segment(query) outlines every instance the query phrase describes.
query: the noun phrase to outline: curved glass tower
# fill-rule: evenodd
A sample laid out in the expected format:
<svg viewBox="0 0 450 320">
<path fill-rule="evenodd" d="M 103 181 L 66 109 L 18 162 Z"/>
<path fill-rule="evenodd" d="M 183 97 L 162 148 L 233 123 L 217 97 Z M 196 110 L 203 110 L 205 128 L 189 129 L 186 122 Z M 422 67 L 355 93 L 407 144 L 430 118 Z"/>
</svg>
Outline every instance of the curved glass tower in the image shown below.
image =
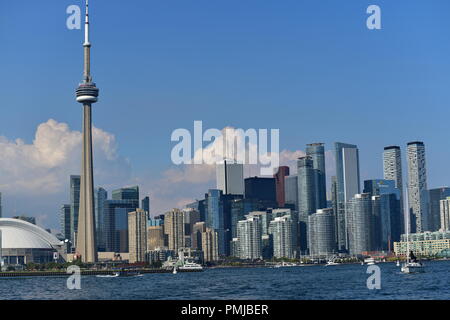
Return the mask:
<svg viewBox="0 0 450 320">
<path fill-rule="evenodd" d="M 84 67 L 83 80 L 76 91 L 76 100 L 83 105 L 83 120 L 82 143 L 82 160 L 80 190 L 80 198 L 78 224 L 78 230 L 76 240 L 76 253 L 79 258 L 80 255 L 83 262 L 97 262 L 97 253 L 95 231 L 94 202 L 93 173 L 92 134 L 91 105 L 97 101 L 99 91 L 92 79 L 90 72 L 90 49 L 91 45 L 89 41 L 89 21 L 88 0 L 86 0 L 85 36 L 84 45 Z"/>
</svg>

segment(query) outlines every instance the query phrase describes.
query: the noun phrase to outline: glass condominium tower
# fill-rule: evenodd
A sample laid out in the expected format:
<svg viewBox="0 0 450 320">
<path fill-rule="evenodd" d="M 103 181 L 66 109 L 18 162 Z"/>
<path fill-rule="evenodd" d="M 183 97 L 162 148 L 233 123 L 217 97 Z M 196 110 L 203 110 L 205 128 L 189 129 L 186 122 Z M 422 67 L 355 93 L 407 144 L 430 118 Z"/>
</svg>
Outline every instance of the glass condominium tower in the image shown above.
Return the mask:
<svg viewBox="0 0 450 320">
<path fill-rule="evenodd" d="M 388 146 L 384 148 L 383 157 L 383 172 L 385 180 L 395 180 L 395 186 L 400 192 L 400 210 L 402 219 L 401 222 L 401 233 L 404 233 L 405 227 L 404 223 L 403 194 L 402 169 L 401 160 L 401 150 L 399 146 Z"/>
<path fill-rule="evenodd" d="M 337 210 L 336 215 L 336 227 L 338 246 L 338 250 L 344 250 L 348 249 L 348 236 L 346 220 L 346 205 L 355 195 L 360 193 L 359 153 L 357 146 L 350 144 L 335 142 L 335 149 L 336 171 L 336 206 Z"/>
<path fill-rule="evenodd" d="M 310 156 L 313 162 L 315 186 L 314 185 L 316 208 L 317 209 L 327 208 L 326 190 L 326 185 L 325 162 L 325 158 L 324 143 L 313 143 L 306 146 L 306 156 Z"/>
<path fill-rule="evenodd" d="M 417 141 L 407 143 L 408 183 L 408 193 L 410 220 L 410 233 L 420 233 L 428 230 L 428 202 L 427 179 L 425 157 L 425 147 L 423 142 Z"/>
</svg>

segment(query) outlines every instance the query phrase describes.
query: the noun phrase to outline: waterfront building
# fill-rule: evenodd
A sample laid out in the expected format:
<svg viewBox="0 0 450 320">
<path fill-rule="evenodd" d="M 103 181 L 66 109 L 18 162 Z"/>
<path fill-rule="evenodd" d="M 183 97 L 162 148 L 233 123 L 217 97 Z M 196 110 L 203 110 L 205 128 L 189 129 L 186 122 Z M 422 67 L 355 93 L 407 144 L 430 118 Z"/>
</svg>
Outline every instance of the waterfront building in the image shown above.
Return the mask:
<svg viewBox="0 0 450 320">
<path fill-rule="evenodd" d="M 425 231 L 429 231 L 428 220 L 428 202 L 427 179 L 425 155 L 425 147 L 423 142 L 415 141 L 407 144 L 408 156 L 407 162 L 408 164 L 408 191 L 410 219 L 410 233 L 420 233 Z"/>
<path fill-rule="evenodd" d="M 64 242 L 62 242 L 50 233 L 36 225 L 20 219 L 0 218 L 0 246 L 1 256 L 6 265 L 25 265 L 29 263 L 45 263 L 57 261 L 58 262 L 64 262 L 65 255 Z M 55 259 L 55 253 L 57 254 Z"/>
<path fill-rule="evenodd" d="M 243 167 L 243 163 L 238 163 L 232 160 L 225 160 L 216 164 L 216 175 L 217 189 L 222 191 L 225 194 L 244 195 L 244 186 Z"/>
<path fill-rule="evenodd" d="M 450 197 L 450 187 L 442 187 L 440 188 L 431 189 L 428 191 L 429 195 L 429 221 L 428 223 L 429 227 L 429 231 L 437 231 L 441 228 L 442 224 L 441 217 L 441 201 L 447 199 L 447 197 Z"/>
<path fill-rule="evenodd" d="M 434 256 L 438 255 L 443 252 L 450 250 L 450 231 L 438 231 L 436 232 L 432 232 L 414 233 L 408 235 L 409 243 L 409 250 L 414 252 L 415 256 Z M 401 256 L 405 256 L 407 252 L 408 245 L 407 238 L 406 234 L 401 234 L 401 242 L 394 242 L 394 251 L 396 255 Z"/>
<path fill-rule="evenodd" d="M 323 209 L 319 209 L 313 214 L 309 216 L 308 231 L 310 247 L 310 256 L 327 256 L 332 255 L 337 253 L 336 233 L 335 226 L 336 220 L 334 214 L 333 208 L 325 208 Z"/>
<path fill-rule="evenodd" d="M 195 249 L 202 250 L 202 233 L 206 231 L 206 223 L 202 221 L 203 222 L 198 222 L 193 225 L 191 237 L 191 247 Z"/>
<path fill-rule="evenodd" d="M 360 181 L 359 158 L 359 152 L 356 145 L 336 142 L 335 147 L 336 173 L 336 193 L 337 197 L 336 201 L 337 209 L 337 226 L 338 250 L 342 251 L 348 249 L 348 238 L 349 236 L 346 228 L 348 224 L 346 221 L 346 205 L 355 195 L 360 193 Z"/>
<path fill-rule="evenodd" d="M 184 226 L 184 212 L 178 209 L 173 209 L 165 214 L 164 223 L 164 231 L 168 238 L 168 246 L 169 250 L 173 250 L 177 253 L 180 249 L 185 247 Z"/>
<path fill-rule="evenodd" d="M 150 200 L 149 196 L 147 196 L 143 198 L 141 202 L 141 207 L 142 209 L 150 214 Z"/>
<path fill-rule="evenodd" d="M 128 214 L 128 221 L 129 255 L 129 263 L 141 262 L 146 262 L 147 242 L 147 217 L 148 213 L 142 209 L 136 209 L 136 211 L 130 212 Z"/>
<path fill-rule="evenodd" d="M 306 145 L 306 155 L 312 159 L 314 172 L 314 185 L 315 207 L 317 209 L 326 208 L 327 204 L 326 193 L 326 183 L 325 160 L 325 152 L 323 143 L 314 143 Z"/>
<path fill-rule="evenodd" d="M 277 200 L 278 207 L 284 207 L 285 205 L 285 177 L 289 176 L 290 172 L 289 167 L 285 166 L 280 166 L 276 174 L 274 174 L 276 189 L 276 202 Z"/>
<path fill-rule="evenodd" d="M 275 217 L 270 223 L 269 229 L 269 233 L 272 237 L 273 245 L 273 256 L 276 258 L 287 258 L 291 259 L 294 258 L 294 254 L 292 236 L 292 231 L 293 229 L 291 217 L 287 215 L 280 217 Z M 266 253 L 262 255 L 267 256 Z"/>
<path fill-rule="evenodd" d="M 253 260 L 262 259 L 262 241 L 261 222 L 259 216 L 250 216 L 245 220 L 239 221 L 237 226 L 239 246 L 239 258 L 244 259 Z"/>
<path fill-rule="evenodd" d="M 440 231 L 450 231 L 450 197 L 445 198 L 447 199 L 441 200 L 440 201 Z"/>
<path fill-rule="evenodd" d="M 164 230 L 164 226 L 163 224 L 159 225 L 149 225 L 151 224 L 147 225 L 147 250 L 149 251 L 154 250 L 161 247 L 165 247 L 166 246 Z"/>
<path fill-rule="evenodd" d="M 353 198 L 347 203 L 347 227 L 349 238 L 349 253 L 353 255 L 361 254 L 364 252 L 372 251 L 373 228 L 372 221 L 372 199 L 370 193 L 363 193 L 361 194 L 355 194 Z"/>
<path fill-rule="evenodd" d="M 182 209 L 184 216 L 184 233 L 185 241 L 184 239 L 185 247 L 190 247 L 192 246 L 191 241 L 191 239 L 193 231 L 193 227 L 196 223 L 200 221 L 200 214 L 197 210 L 190 208 L 184 208 L 186 209 Z"/>
</svg>

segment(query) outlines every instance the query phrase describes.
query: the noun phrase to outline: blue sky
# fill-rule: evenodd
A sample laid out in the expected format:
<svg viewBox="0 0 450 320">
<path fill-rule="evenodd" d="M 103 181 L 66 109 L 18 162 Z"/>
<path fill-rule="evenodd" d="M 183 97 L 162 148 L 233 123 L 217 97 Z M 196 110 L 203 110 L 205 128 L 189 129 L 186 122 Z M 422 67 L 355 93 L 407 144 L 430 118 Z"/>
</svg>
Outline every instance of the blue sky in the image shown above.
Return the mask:
<svg viewBox="0 0 450 320">
<path fill-rule="evenodd" d="M 382 174 L 381 154 L 384 146 L 396 144 L 402 147 L 404 156 L 407 141 L 422 140 L 426 145 L 429 188 L 450 184 L 448 134 L 450 91 L 450 22 L 448 15 L 450 4 L 449 0 L 414 1 L 348 0 L 285 0 L 149 1 L 91 0 L 92 46 L 92 74 L 100 90 L 101 100 L 94 107 L 94 125 L 115 137 L 118 157 L 128 164 L 131 174 L 126 184 L 145 179 L 158 181 L 162 172 L 170 168 L 171 132 L 177 128 L 192 129 L 194 120 L 202 120 L 205 128 L 280 128 L 280 149 L 303 150 L 306 143 L 321 141 L 330 149 L 335 140 L 359 145 L 362 178 L 380 178 Z M 11 141 L 18 138 L 31 145 L 39 125 L 53 119 L 79 131 L 81 127 L 81 108 L 74 100 L 74 90 L 82 76 L 82 31 L 66 29 L 66 8 L 72 4 L 83 5 L 79 0 L 59 0 L 31 1 L 18 0 L 0 2 L 0 60 L 2 64 L 0 82 L 2 114 L 0 118 L 0 135 Z M 56 212 L 61 204 L 67 202 L 66 189 L 35 201 L 35 205 L 16 203 L 14 209 L 31 215 L 46 212 L 51 226 L 57 224 Z M 372 4 L 380 5 L 382 12 L 382 31 L 366 29 L 366 8 Z M 0 185 L 7 189 L 8 180 Z"/>
</svg>

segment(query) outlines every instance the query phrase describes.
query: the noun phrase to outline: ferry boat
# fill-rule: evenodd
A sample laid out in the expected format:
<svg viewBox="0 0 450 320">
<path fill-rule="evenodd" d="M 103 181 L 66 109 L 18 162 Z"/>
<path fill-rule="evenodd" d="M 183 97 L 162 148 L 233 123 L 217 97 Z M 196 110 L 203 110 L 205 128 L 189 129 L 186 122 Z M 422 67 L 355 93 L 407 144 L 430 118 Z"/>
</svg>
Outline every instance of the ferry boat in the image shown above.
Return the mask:
<svg viewBox="0 0 450 320">
<path fill-rule="evenodd" d="M 376 264 L 374 258 L 368 258 L 364 260 L 364 263 L 368 265 L 374 265 Z"/>
<path fill-rule="evenodd" d="M 279 263 L 274 266 L 274 268 L 287 267 L 294 267 L 298 266 L 297 264 L 293 263 L 286 262 L 282 261 L 284 262 Z"/>
<path fill-rule="evenodd" d="M 203 267 L 199 264 L 193 262 L 185 261 L 183 265 L 177 268 L 180 270 L 203 270 Z"/>
</svg>

